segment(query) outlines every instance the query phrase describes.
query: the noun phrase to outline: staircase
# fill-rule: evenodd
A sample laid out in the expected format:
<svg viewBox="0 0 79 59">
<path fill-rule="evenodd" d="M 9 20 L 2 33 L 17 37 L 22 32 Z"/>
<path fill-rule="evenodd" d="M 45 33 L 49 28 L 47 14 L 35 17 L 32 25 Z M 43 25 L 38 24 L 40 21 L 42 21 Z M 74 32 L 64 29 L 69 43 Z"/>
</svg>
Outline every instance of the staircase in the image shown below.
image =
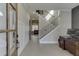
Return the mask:
<svg viewBox="0 0 79 59">
<path fill-rule="evenodd" d="M 48 22 L 47 20 L 48 23 L 40 29 L 39 30 L 39 39 L 43 38 L 45 36 L 53 30 L 58 26 L 58 22 L 59 16 L 58 14 L 53 17 L 52 15 L 51 20 L 50 18 Z M 40 19 L 42 20 L 46 20 L 44 16 L 40 15 L 38 16 L 43 18 Z M 40 24 L 40 23 L 39 22 L 39 24 Z"/>
<path fill-rule="evenodd" d="M 59 19 L 54 19 L 53 21 L 49 23 L 40 30 L 39 31 L 39 39 L 40 39 L 50 32 L 55 29 L 58 25 L 55 21 L 54 23 L 54 20 L 58 20 Z"/>
</svg>

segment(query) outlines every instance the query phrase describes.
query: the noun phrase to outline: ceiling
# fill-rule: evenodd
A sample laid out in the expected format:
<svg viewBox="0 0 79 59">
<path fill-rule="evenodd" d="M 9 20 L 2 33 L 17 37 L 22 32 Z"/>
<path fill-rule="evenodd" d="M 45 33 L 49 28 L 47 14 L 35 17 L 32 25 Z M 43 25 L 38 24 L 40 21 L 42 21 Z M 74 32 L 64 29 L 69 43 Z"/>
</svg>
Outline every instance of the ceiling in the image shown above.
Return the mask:
<svg viewBox="0 0 79 59">
<path fill-rule="evenodd" d="M 49 10 L 64 10 L 62 9 L 66 10 L 64 9 L 70 9 L 79 5 L 79 3 L 25 3 L 24 5 L 25 9 L 27 5 L 30 9 L 34 10 L 36 9 Z"/>
</svg>

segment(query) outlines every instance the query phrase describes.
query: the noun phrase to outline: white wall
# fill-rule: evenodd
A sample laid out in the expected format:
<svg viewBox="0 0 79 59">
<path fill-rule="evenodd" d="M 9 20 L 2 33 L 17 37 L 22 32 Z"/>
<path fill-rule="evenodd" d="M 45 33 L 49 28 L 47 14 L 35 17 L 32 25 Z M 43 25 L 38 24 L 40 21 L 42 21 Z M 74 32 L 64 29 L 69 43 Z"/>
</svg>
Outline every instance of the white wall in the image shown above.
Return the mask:
<svg viewBox="0 0 79 59">
<path fill-rule="evenodd" d="M 6 4 L 4 4 L 0 3 L 0 14 L 1 12 L 2 14 L 3 12 L 3 16 L 1 16 L 1 13 L 0 15 L 0 30 L 5 29 L 6 29 Z M 0 33 L 0 56 L 6 55 L 6 33 Z"/>
<path fill-rule="evenodd" d="M 20 44 L 19 45 L 18 54 L 19 56 L 27 44 L 29 40 L 29 20 L 30 18 L 28 13 L 27 10 L 24 9 L 23 4 L 18 4 L 18 31 L 19 39 L 18 37 L 19 41 Z"/>
<path fill-rule="evenodd" d="M 47 22 L 49 21 L 45 21 L 47 20 L 43 17 L 39 15 L 39 30 L 40 30 L 49 23 Z"/>
<path fill-rule="evenodd" d="M 66 10 L 68 11 L 64 10 L 66 11 L 61 11 L 61 15 L 60 24 L 61 27 L 60 28 L 61 35 L 63 35 L 63 36 L 67 35 L 67 29 L 71 28 L 72 24 L 71 15 L 71 10 Z"/>
<path fill-rule="evenodd" d="M 71 28 L 71 10 L 66 10 L 68 11 L 61 11 L 61 13 L 59 23 L 60 25 L 53 30 L 48 34 L 41 39 L 40 38 L 40 43 L 57 43 L 58 41 L 58 39 L 60 35 L 65 36 L 67 35 L 67 29 L 70 28 Z"/>
</svg>

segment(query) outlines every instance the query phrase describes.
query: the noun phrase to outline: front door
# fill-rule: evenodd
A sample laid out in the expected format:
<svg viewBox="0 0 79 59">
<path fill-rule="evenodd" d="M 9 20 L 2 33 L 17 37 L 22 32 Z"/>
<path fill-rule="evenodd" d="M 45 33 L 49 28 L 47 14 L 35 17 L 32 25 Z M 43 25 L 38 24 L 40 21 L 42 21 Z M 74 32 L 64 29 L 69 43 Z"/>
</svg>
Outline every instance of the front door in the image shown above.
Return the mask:
<svg viewBox="0 0 79 59">
<path fill-rule="evenodd" d="M 7 34 L 8 35 L 7 40 L 8 38 L 8 55 L 9 55 L 13 56 L 11 55 L 16 56 L 18 54 L 17 49 L 17 42 L 18 44 L 17 40 L 18 42 L 17 35 L 17 4 L 13 4 L 9 3 L 10 4 L 7 4 L 8 9 L 6 10 L 8 11 L 7 16 L 8 17 L 7 20 L 7 27 L 9 31 Z"/>
<path fill-rule="evenodd" d="M 0 57 L 1 55 L 4 56 L 2 55 L 6 56 L 5 55 L 10 56 L 14 55 L 12 56 L 17 55 L 18 52 L 16 51 L 18 50 L 17 47 L 18 40 L 17 35 L 17 22 L 18 24 L 17 19 L 17 4 L 12 4 L 6 3 L 8 4 L 3 3 L 1 4 L 0 5 Z"/>
</svg>

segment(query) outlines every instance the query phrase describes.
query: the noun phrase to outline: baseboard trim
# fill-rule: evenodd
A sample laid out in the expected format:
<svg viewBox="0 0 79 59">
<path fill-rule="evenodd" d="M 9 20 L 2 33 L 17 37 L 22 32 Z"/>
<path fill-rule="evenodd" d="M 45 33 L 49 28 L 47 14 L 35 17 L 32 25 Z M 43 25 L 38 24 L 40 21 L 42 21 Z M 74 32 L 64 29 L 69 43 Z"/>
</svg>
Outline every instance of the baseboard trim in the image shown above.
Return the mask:
<svg viewBox="0 0 79 59">
<path fill-rule="evenodd" d="M 54 41 L 41 41 L 38 43 L 43 44 L 58 44 L 58 42 Z"/>
</svg>

